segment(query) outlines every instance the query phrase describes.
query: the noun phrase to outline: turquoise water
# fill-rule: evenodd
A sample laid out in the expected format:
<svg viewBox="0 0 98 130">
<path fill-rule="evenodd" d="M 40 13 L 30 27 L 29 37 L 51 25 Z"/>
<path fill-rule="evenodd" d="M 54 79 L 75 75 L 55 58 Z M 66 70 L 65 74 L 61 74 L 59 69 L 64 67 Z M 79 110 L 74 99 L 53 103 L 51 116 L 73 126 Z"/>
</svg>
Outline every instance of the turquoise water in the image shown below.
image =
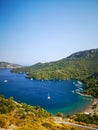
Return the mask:
<svg viewBox="0 0 98 130">
<path fill-rule="evenodd" d="M 0 69 L 0 96 L 1 94 L 8 98 L 9 97 L 14 97 L 14 99 L 20 101 L 20 102 L 24 102 L 31 105 L 36 106 L 40 106 L 43 108 L 44 108 L 50 112 L 56 114 L 54 113 L 61 112 L 67 114 L 72 114 L 80 111 L 87 107 L 91 102 L 91 99 L 87 97 L 81 96 L 73 92 L 74 91 L 79 87 L 75 85 L 72 80 L 68 80 L 58 81 L 59 80 L 53 81 L 43 81 L 26 79 L 25 76 L 27 75 L 23 74 L 11 73 L 9 69 Z M 75 82 L 77 82 L 76 80 Z"/>
</svg>

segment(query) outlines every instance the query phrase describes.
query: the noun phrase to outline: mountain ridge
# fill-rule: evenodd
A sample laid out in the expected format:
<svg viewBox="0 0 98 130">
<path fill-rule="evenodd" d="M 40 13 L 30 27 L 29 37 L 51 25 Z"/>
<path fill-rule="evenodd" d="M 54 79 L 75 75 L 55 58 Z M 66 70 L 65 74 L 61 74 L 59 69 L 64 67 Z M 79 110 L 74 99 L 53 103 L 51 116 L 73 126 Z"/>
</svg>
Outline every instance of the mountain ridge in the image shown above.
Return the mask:
<svg viewBox="0 0 98 130">
<path fill-rule="evenodd" d="M 98 72 L 98 49 L 90 49 L 92 50 L 87 50 L 74 53 L 71 55 L 67 57 L 57 61 L 50 62 L 44 63 L 40 63 L 40 62 L 36 64 L 32 65 L 28 67 L 25 67 L 13 70 L 14 72 L 17 71 L 23 71 L 27 73 L 28 71 L 28 78 L 41 79 L 71 79 L 85 79 L 83 78 L 82 77 L 82 76 L 86 78 L 95 73 Z M 57 77 L 53 76 L 53 75 L 51 76 L 52 73 L 57 73 L 55 74 L 59 76 Z M 60 74 L 63 73 L 63 76 L 60 77 Z M 78 73 L 81 71 L 81 74 Z M 39 77 L 36 76 L 39 75 Z M 84 74 L 85 72 L 85 76 Z M 50 73 L 47 73 L 48 72 Z M 71 74 L 72 73 L 74 74 Z"/>
<path fill-rule="evenodd" d="M 22 67 L 21 65 L 16 64 L 7 62 L 1 61 L 0 64 L 0 68 L 12 68 L 10 69 Z"/>
<path fill-rule="evenodd" d="M 75 58 L 82 58 L 80 57 L 86 58 L 90 58 L 94 56 L 93 54 L 97 53 L 98 55 L 98 49 L 91 49 L 89 50 L 80 51 L 75 53 L 74 53 L 67 57 L 67 59 L 68 59 L 72 58 L 70 59 Z"/>
<path fill-rule="evenodd" d="M 38 80 L 65 80 L 72 79 L 81 80 L 85 82 L 86 84 L 86 88 L 87 90 L 85 91 L 86 93 L 91 95 L 95 97 L 98 97 L 98 76 L 97 74 L 95 78 L 90 78 L 88 77 L 93 77 L 97 72 L 98 74 L 98 49 L 89 49 L 91 50 L 87 50 L 79 52 L 74 53 L 68 57 L 62 59 L 57 61 L 45 63 L 38 63 L 34 65 L 27 67 L 25 67 L 11 70 L 14 72 L 23 72 L 27 74 L 26 78 L 30 78 Z"/>
</svg>

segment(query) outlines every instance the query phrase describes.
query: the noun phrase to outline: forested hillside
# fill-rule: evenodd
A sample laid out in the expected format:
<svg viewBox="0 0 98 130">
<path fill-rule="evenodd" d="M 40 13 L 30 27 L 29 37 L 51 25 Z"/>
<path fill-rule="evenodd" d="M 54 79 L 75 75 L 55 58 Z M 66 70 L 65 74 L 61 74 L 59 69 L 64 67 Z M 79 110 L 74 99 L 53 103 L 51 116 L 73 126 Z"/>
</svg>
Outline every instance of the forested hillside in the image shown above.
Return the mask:
<svg viewBox="0 0 98 130">
<path fill-rule="evenodd" d="M 22 72 L 26 73 L 28 78 L 31 78 L 39 80 L 43 79 L 46 80 L 54 80 L 52 79 L 58 80 L 73 79 L 77 79 L 82 80 L 86 82 L 88 87 L 86 88 L 90 87 L 91 89 L 88 93 L 93 94 L 90 91 L 93 91 L 92 88 L 92 83 L 95 79 L 95 78 L 90 78 L 92 79 L 87 78 L 97 73 L 98 73 L 98 49 L 91 49 L 93 50 L 88 50 L 75 53 L 66 58 L 62 59 L 58 61 L 46 63 L 38 63 L 34 65 L 27 67 L 16 69 L 11 70 L 14 72 Z M 98 84 L 97 85 L 97 87 L 95 87 L 96 85 L 93 85 L 93 88 L 97 88 L 98 88 Z M 96 90 L 97 91 L 95 95 L 96 96 L 98 97 L 98 91 Z M 96 78 L 96 80 L 96 84 L 98 80 Z"/>
</svg>

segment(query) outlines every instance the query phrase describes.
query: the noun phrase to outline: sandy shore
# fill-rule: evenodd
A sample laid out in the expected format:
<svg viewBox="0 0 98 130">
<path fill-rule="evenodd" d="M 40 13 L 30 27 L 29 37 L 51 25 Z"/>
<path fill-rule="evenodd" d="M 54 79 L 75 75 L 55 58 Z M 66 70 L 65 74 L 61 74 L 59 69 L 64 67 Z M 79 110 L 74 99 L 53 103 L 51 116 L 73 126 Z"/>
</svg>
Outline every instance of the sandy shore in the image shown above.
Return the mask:
<svg viewBox="0 0 98 130">
<path fill-rule="evenodd" d="M 95 114 L 98 115 L 98 98 L 92 98 L 92 103 L 82 112 L 86 114 L 91 114 L 91 115 Z"/>
</svg>

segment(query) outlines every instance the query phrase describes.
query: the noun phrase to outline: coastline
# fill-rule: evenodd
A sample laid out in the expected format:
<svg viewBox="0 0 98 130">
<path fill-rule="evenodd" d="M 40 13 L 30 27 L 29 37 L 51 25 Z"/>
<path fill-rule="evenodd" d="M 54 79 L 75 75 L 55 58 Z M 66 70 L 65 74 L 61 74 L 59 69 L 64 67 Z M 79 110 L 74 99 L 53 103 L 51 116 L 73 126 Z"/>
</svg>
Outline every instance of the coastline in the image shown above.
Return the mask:
<svg viewBox="0 0 98 130">
<path fill-rule="evenodd" d="M 80 112 L 83 114 L 90 115 L 88 114 L 93 115 L 97 115 L 98 117 L 98 98 L 95 98 L 90 95 L 79 92 L 75 92 L 81 96 L 90 98 L 91 99 L 91 103 L 85 108 Z"/>
<path fill-rule="evenodd" d="M 92 102 L 91 104 L 86 107 L 88 108 L 86 108 L 81 112 L 84 114 L 90 115 L 88 114 L 94 115 L 94 114 L 98 116 L 98 98 L 91 98 Z"/>
<path fill-rule="evenodd" d="M 93 96 L 89 95 L 79 92 L 75 92 L 78 94 L 82 96 L 88 97 L 92 97 Z"/>
</svg>

